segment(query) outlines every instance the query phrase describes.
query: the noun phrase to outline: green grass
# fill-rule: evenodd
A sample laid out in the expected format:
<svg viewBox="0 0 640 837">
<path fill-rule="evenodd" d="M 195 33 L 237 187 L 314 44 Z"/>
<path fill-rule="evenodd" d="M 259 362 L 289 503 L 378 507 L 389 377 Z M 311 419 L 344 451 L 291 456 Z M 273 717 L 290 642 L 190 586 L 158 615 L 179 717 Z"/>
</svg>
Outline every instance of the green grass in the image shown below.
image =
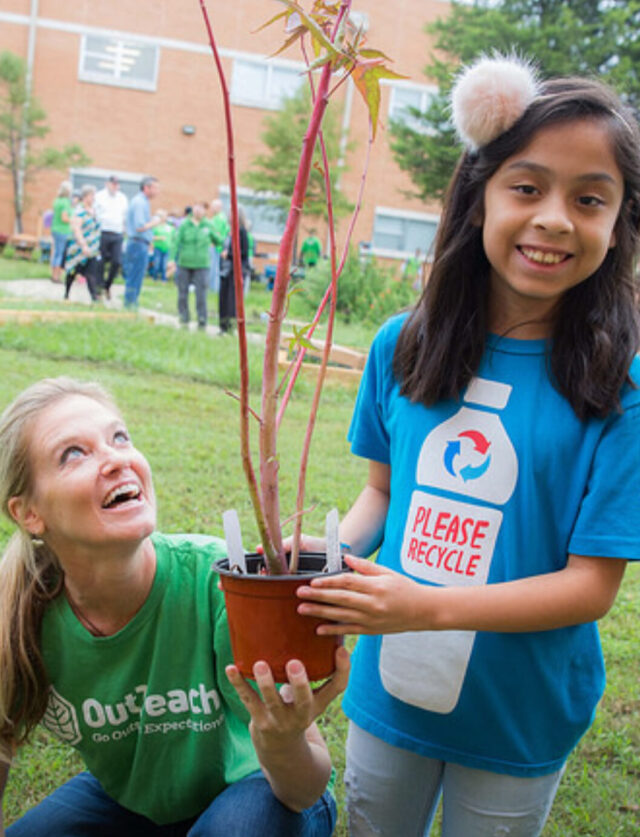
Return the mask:
<svg viewBox="0 0 640 837">
<path fill-rule="evenodd" d="M 21 279 L 44 278 L 49 278 L 51 272 L 49 264 L 18 258 L 8 259 L 0 256 L 0 281 L 5 280 Z"/>
<path fill-rule="evenodd" d="M 111 321 L 0 327 L 0 404 L 4 405 L 29 383 L 47 375 L 65 374 L 98 380 L 112 390 L 126 416 L 135 442 L 151 461 L 158 497 L 160 530 L 169 531 L 197 531 L 221 534 L 221 513 L 229 507 L 238 508 L 247 546 L 258 541 L 241 475 L 236 424 L 237 405 L 224 391 L 236 387 L 237 359 L 235 341 L 155 326 L 142 320 Z M 630 567 L 614 609 L 602 623 L 603 646 L 608 668 L 608 688 L 593 726 L 569 761 L 544 837 L 631 837 L 640 833 L 640 711 L 637 658 L 640 641 L 640 570 Z M 307 505 L 316 505 L 305 523 L 306 531 L 320 531 L 326 511 L 334 505 L 344 514 L 365 479 L 365 464 L 349 454 L 345 436 L 355 396 L 354 388 L 331 384 L 325 392 L 310 461 Z M 5 815 L 8 824 L 81 767 L 75 754 L 40 730 L 29 745 L 22 749 L 12 770 L 5 800 Z M 287 419 L 286 445 L 281 450 L 283 514 L 293 509 L 295 488 L 293 477 L 307 420 L 306 399 L 311 387 L 305 383 L 292 402 Z M 346 722 L 336 701 L 321 722 L 337 768 L 342 771 Z M 260 375 L 260 347 L 252 346 L 252 362 L 256 380 Z M 148 291 L 170 304 L 170 288 L 149 287 Z M 12 528 L 4 520 L 0 524 L 0 543 L 4 543 Z M 342 813 L 337 834 L 343 837 L 347 831 Z M 338 782 L 339 803 L 343 790 Z"/>
</svg>

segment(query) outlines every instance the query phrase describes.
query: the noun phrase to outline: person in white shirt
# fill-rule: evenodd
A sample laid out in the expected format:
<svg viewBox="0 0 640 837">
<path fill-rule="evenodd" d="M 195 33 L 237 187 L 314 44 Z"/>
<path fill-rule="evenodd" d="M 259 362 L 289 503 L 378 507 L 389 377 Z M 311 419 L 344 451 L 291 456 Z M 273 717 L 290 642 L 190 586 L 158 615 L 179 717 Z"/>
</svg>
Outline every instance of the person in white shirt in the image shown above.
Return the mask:
<svg viewBox="0 0 640 837">
<path fill-rule="evenodd" d="M 123 242 L 126 215 L 128 207 L 128 200 L 126 196 L 119 188 L 119 180 L 113 175 L 108 178 L 104 188 L 97 192 L 95 200 L 95 211 L 101 230 L 100 250 L 101 254 L 100 269 L 100 288 L 104 293 L 107 299 L 111 298 L 110 289 L 121 266 Z M 105 266 L 108 261 L 109 269 L 105 280 Z"/>
</svg>

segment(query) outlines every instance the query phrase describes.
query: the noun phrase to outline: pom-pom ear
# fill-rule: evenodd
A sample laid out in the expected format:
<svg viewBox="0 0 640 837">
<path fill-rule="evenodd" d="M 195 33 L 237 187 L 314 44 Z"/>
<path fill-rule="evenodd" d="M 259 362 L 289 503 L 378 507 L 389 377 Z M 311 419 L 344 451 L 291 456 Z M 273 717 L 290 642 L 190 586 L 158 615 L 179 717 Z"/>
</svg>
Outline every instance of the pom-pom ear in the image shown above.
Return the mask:
<svg viewBox="0 0 640 837">
<path fill-rule="evenodd" d="M 453 88 L 451 98 L 452 118 L 457 134 L 470 151 L 474 151 L 487 144 L 506 131 L 516 122 L 539 92 L 539 84 L 536 71 L 531 64 L 516 57 L 497 56 L 493 57 L 483 57 L 463 71 Z"/>
</svg>

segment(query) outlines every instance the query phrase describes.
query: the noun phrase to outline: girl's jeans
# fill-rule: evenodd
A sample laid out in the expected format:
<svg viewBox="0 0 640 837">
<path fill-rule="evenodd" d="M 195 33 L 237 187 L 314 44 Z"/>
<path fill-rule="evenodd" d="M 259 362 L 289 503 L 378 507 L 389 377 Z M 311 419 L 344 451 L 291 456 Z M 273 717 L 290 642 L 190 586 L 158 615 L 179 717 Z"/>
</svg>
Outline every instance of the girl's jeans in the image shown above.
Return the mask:
<svg viewBox="0 0 640 837">
<path fill-rule="evenodd" d="M 429 834 L 440 796 L 443 802 L 442 837 L 537 837 L 541 832 L 550 810 L 563 770 L 545 776 L 524 778 L 465 767 L 457 764 L 435 760 L 388 744 L 351 723 L 349 727 L 345 781 L 347 792 L 347 807 L 351 837 L 425 837 Z"/>
<path fill-rule="evenodd" d="M 229 786 L 196 818 L 167 825 L 157 825 L 147 818 L 123 808 L 105 793 L 96 779 L 89 772 L 83 772 L 66 783 L 6 830 L 7 837 L 120 837 L 254 837 L 331 837 L 336 819 L 336 804 L 328 791 L 311 807 L 300 813 L 293 812 L 277 800 L 263 774 L 258 771 Z"/>
</svg>

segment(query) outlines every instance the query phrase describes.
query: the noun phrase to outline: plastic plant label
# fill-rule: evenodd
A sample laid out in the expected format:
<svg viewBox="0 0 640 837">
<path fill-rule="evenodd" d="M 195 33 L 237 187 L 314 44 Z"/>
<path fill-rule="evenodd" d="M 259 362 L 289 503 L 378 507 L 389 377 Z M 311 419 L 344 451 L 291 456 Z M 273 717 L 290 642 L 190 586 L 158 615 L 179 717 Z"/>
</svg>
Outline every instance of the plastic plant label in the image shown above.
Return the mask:
<svg viewBox="0 0 640 837">
<path fill-rule="evenodd" d="M 239 520 L 236 509 L 233 509 L 223 512 L 223 526 L 227 548 L 229 564 L 230 569 L 238 568 L 242 573 L 246 574 L 247 570 L 245 556 L 245 552 L 243 547 Z"/>
<path fill-rule="evenodd" d="M 327 515 L 326 520 L 326 559 L 328 572 L 339 572 L 342 567 L 339 534 L 339 517 L 337 509 L 333 508 Z"/>
</svg>

